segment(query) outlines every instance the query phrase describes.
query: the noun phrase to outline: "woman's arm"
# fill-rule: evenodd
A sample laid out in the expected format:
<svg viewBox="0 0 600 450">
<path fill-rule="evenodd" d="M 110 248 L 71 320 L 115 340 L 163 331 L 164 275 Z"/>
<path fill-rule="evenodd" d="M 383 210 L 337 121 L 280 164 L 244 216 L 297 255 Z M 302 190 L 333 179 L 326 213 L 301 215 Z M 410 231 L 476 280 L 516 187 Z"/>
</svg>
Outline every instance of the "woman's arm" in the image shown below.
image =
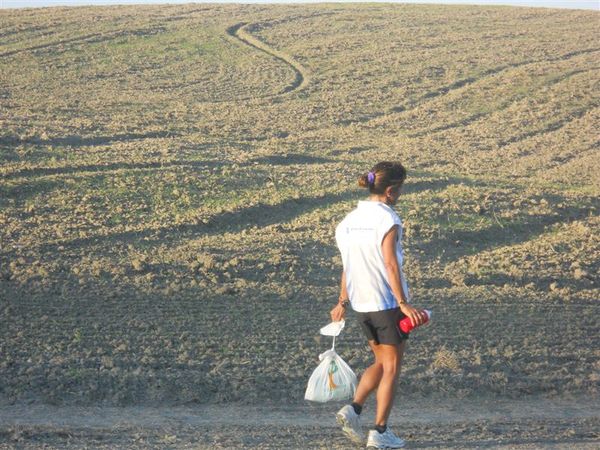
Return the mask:
<svg viewBox="0 0 600 450">
<path fill-rule="evenodd" d="M 349 296 L 347 291 L 346 278 L 345 273 L 342 269 L 342 272 L 340 284 L 340 293 L 338 301 L 338 303 L 345 302 L 349 301 Z"/>
<path fill-rule="evenodd" d="M 348 296 L 346 284 L 345 272 L 342 270 L 340 285 L 340 293 L 337 305 L 332 309 L 330 313 L 332 321 L 338 321 L 343 320 L 348 302 L 349 301 Z"/>
<path fill-rule="evenodd" d="M 387 233 L 384 237 L 382 243 L 382 252 L 388 278 L 392 292 L 398 303 L 398 305 L 403 313 L 410 318 L 414 325 L 421 325 L 424 319 L 419 311 L 408 304 L 407 298 L 403 288 L 401 277 L 401 273 L 397 258 L 396 249 L 396 245 L 398 234 L 398 225 L 394 225 Z"/>
</svg>

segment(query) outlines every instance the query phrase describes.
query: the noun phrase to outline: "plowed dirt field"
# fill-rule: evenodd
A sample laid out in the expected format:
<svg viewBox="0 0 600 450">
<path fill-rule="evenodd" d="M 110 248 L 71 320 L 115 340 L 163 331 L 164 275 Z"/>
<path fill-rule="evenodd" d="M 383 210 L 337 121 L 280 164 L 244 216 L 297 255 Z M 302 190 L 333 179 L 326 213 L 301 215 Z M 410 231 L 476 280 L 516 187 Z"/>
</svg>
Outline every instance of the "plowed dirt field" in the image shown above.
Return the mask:
<svg viewBox="0 0 600 450">
<path fill-rule="evenodd" d="M 600 15 L 596 12 L 528 8 L 383 4 L 256 5 L 202 5 L 198 4 L 0 10 L 0 418 L 0 446 L 110 447 L 343 448 L 347 445 L 330 417 L 338 405 L 308 406 L 302 401 L 306 382 L 330 340 L 317 335 L 337 297 L 341 263 L 333 236 L 335 225 L 365 196 L 356 179 L 380 159 L 401 160 L 409 173 L 397 210 L 404 223 L 405 268 L 414 304 L 434 310 L 432 323 L 411 335 L 398 395 L 395 423 L 414 447 L 591 448 L 598 445 L 598 389 L 600 378 L 599 274 L 600 268 Z M 351 312 L 336 349 L 359 375 L 370 362 L 370 352 Z M 109 414 L 127 418 L 124 425 L 102 419 Z M 88 424 L 74 410 L 93 417 Z M 495 405 L 503 405 L 501 415 L 492 414 Z"/>
</svg>

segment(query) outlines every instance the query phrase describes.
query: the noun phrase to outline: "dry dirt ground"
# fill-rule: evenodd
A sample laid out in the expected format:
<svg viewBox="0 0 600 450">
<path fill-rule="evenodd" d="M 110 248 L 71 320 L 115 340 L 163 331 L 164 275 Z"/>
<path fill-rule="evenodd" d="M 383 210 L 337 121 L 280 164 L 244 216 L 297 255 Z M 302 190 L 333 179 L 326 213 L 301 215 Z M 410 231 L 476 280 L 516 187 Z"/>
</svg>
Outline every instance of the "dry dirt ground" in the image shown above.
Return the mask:
<svg viewBox="0 0 600 450">
<path fill-rule="evenodd" d="M 270 449 L 293 448 L 323 448 L 350 449 L 363 447 L 350 442 L 335 425 L 333 414 L 339 406 L 334 404 L 318 405 L 284 404 L 279 403 L 268 405 L 220 405 L 162 408 L 136 407 L 54 407 L 45 405 L 8 407 L 0 410 L 0 419 L 3 423 L 1 448 L 38 448 L 43 444 L 45 448 L 175 448 L 257 448 Z M 393 428 L 408 441 L 407 448 L 485 448 L 506 449 L 569 448 L 596 449 L 600 442 L 598 407 L 590 399 L 548 400 L 538 399 L 516 400 L 500 400 L 496 398 L 478 398 L 477 400 L 413 401 L 400 400 L 392 416 Z M 364 413 L 367 423 L 373 420 L 373 403 L 369 402 Z"/>
<path fill-rule="evenodd" d="M 598 12 L 524 8 L 380 4 L 258 5 L 201 5 L 197 4 L 0 10 L 0 416 L 0 439 L 3 446 L 140 447 L 346 447 L 324 410 L 301 403 L 306 383 L 328 341 L 317 334 L 335 301 L 341 265 L 332 234 L 336 225 L 364 194 L 355 180 L 380 159 L 400 159 L 408 169 L 408 178 L 397 209 L 404 222 L 405 268 L 414 303 L 434 310 L 433 323 L 411 336 L 400 385 L 400 398 L 412 405 L 406 432 L 416 447 L 598 447 L 599 344 L 600 200 L 600 19 Z M 359 374 L 369 364 L 370 354 L 351 313 L 337 350 Z M 247 408 L 276 425 L 241 417 Z M 448 413 L 439 424 L 434 413 L 440 408 Z M 495 404 L 505 405 L 506 415 L 495 415 Z M 456 406 L 470 403 L 477 416 Z"/>
</svg>

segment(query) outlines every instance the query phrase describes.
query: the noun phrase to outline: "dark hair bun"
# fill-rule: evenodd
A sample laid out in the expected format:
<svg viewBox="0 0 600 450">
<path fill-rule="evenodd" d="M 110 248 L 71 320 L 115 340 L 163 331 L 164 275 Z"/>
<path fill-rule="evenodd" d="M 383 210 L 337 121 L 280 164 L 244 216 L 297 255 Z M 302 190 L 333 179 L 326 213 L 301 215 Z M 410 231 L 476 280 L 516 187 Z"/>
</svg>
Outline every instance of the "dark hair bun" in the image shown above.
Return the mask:
<svg viewBox="0 0 600 450">
<path fill-rule="evenodd" d="M 386 188 L 390 186 L 401 186 L 404 182 L 406 178 L 406 170 L 400 162 L 387 161 L 383 161 L 376 164 L 370 171 L 360 176 L 358 180 L 359 187 L 368 188 L 370 193 L 380 195 L 384 193 Z"/>
<path fill-rule="evenodd" d="M 360 176 L 358 180 L 358 185 L 361 187 L 365 188 L 369 187 L 368 176 L 368 174 L 363 174 L 365 175 Z"/>
</svg>

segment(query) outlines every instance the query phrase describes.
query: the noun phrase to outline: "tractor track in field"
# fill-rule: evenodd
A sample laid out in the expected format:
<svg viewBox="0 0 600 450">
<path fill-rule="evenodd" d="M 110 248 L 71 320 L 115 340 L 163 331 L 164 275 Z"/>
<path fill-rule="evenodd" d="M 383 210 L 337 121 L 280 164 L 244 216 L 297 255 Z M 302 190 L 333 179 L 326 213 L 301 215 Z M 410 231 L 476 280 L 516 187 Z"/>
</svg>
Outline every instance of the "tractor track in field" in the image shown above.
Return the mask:
<svg viewBox="0 0 600 450">
<path fill-rule="evenodd" d="M 105 33 L 93 33 L 72 38 L 59 40 L 20 49 L 9 50 L 0 54 L 0 58 L 3 58 L 26 52 L 34 52 L 42 50 L 55 49 L 65 50 L 65 46 L 72 45 L 99 43 L 109 41 L 126 36 L 137 36 L 152 35 L 165 32 L 165 27 L 149 28 L 146 27 L 132 30 L 121 30 Z"/>
<path fill-rule="evenodd" d="M 432 100 L 445 95 L 449 93 L 474 84 L 493 76 L 514 69 L 533 64 L 548 62 L 552 62 L 565 61 L 580 55 L 599 52 L 600 48 L 589 48 L 567 53 L 556 57 L 538 60 L 526 60 L 514 63 L 499 66 L 485 70 L 480 76 L 467 77 L 423 94 L 416 99 L 405 103 L 405 104 L 392 107 L 387 110 L 374 113 L 353 119 L 349 119 L 338 122 L 338 125 L 345 126 L 360 124 L 369 126 L 377 124 L 377 120 L 385 120 L 394 115 L 403 114 L 411 111 L 426 104 Z"/>
<path fill-rule="evenodd" d="M 249 33 L 246 29 L 258 25 L 245 22 L 241 22 L 226 28 L 226 34 L 237 42 L 241 42 L 246 45 L 262 52 L 282 62 L 290 67 L 296 76 L 293 81 L 279 92 L 272 94 L 256 96 L 248 96 L 240 98 L 217 101 L 210 101 L 206 103 L 225 103 L 277 97 L 299 91 L 305 88 L 309 82 L 308 71 L 300 64 L 288 55 L 270 47 Z"/>
<path fill-rule="evenodd" d="M 281 95 L 305 88 L 309 81 L 306 69 L 287 54 L 274 49 L 268 46 L 261 41 L 250 34 L 247 29 L 255 25 L 242 22 L 232 26 L 227 29 L 227 34 L 254 48 L 264 52 L 278 60 L 288 65 L 295 73 L 295 78 L 293 82 L 275 95 Z"/>
<path fill-rule="evenodd" d="M 477 113 L 458 121 L 410 134 L 408 136 L 412 138 L 416 138 L 430 135 L 454 129 L 468 126 L 484 118 L 496 113 L 507 110 L 511 106 L 525 98 L 525 95 L 514 98 L 510 98 L 505 101 L 496 109 L 492 111 L 483 113 Z M 600 68 L 596 67 L 589 69 L 580 69 L 572 71 L 554 80 L 535 89 L 535 90 L 544 89 L 565 81 L 576 75 L 591 73 L 599 70 Z M 580 110 L 577 110 L 573 119 L 578 118 L 582 115 Z"/>
</svg>

